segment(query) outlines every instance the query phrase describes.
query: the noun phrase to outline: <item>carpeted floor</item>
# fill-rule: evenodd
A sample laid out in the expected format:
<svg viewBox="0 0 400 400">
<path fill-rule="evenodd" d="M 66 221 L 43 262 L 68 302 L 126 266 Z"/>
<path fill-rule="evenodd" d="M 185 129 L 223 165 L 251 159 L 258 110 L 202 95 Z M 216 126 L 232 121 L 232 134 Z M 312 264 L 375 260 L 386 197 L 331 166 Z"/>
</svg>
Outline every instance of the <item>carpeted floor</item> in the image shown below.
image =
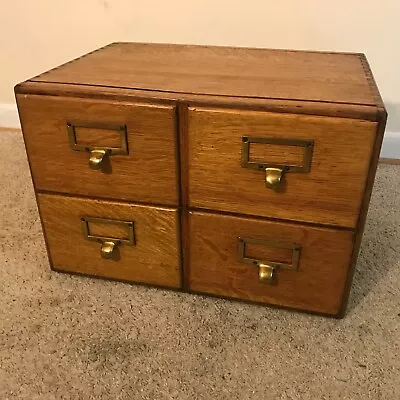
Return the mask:
<svg viewBox="0 0 400 400">
<path fill-rule="evenodd" d="M 0 132 L 0 399 L 153 399 L 303 399 L 370 399 L 399 400 L 400 394 L 400 167 L 382 165 L 379 169 L 347 314 L 343 321 L 234 302 L 50 272 L 45 255 L 45 250 L 22 140 L 20 132 Z"/>
</svg>

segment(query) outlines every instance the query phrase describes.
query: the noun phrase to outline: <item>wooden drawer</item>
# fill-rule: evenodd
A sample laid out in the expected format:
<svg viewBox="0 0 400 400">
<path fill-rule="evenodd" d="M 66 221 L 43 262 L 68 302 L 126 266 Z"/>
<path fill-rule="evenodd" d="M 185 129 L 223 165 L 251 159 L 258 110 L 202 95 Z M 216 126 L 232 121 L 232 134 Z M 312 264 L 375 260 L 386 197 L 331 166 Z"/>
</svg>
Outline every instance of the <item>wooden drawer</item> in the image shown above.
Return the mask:
<svg viewBox="0 0 400 400">
<path fill-rule="evenodd" d="M 163 208 L 78 198 L 56 195 L 38 194 L 38 201 L 53 270 L 58 270 L 163 286 L 180 289 L 181 284 L 179 239 L 178 234 L 178 213 L 176 209 Z"/>
<path fill-rule="evenodd" d="M 170 205 L 178 205 L 178 185 L 176 161 L 176 126 L 175 109 L 171 106 L 156 105 L 74 98 L 65 98 L 53 96 L 40 96 L 19 94 L 17 99 L 23 131 L 34 182 L 37 189 L 83 195 L 147 202 Z M 101 158 L 101 149 L 112 155 L 105 155 L 102 162 L 98 163 Z M 90 157 L 92 168 L 88 166 Z"/>
<path fill-rule="evenodd" d="M 353 245 L 353 232 L 349 231 L 313 227 L 295 224 L 198 212 L 189 212 L 189 229 L 190 235 L 188 280 L 191 291 L 235 298 L 334 315 L 340 311 Z M 268 280 L 271 266 L 276 266 L 272 283 Z M 244 261 L 239 254 L 244 245 Z M 260 273 L 265 280 L 260 281 Z"/>
<path fill-rule="evenodd" d="M 190 108 L 188 122 L 189 206 L 193 207 L 235 212 L 284 219 L 349 227 L 356 226 L 367 177 L 377 126 L 374 122 L 344 118 L 337 118 L 266 112 L 197 108 Z M 291 166 L 289 171 L 284 173 L 281 184 L 274 189 L 266 186 L 266 168 Z M 274 170 L 270 170 L 269 180 Z"/>
</svg>

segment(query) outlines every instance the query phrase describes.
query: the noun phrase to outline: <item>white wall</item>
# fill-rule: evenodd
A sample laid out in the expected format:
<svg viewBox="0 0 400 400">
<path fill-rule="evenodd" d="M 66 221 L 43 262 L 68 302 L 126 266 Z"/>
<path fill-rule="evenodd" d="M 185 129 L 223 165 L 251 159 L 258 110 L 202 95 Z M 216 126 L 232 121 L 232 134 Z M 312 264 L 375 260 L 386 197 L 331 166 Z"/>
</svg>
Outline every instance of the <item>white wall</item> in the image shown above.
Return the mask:
<svg viewBox="0 0 400 400">
<path fill-rule="evenodd" d="M 21 0 L 3 1 L 0 10 L 0 104 L 14 103 L 13 90 L 14 84 L 112 41 L 130 41 L 165 42 L 324 50 L 353 51 L 366 53 L 390 115 L 387 131 L 400 132 L 400 25 L 398 21 L 400 14 L 400 0 L 337 0 L 333 1 L 311 0 L 281 0 L 277 1 L 255 0 L 204 0 L 200 1 L 164 0 Z"/>
</svg>

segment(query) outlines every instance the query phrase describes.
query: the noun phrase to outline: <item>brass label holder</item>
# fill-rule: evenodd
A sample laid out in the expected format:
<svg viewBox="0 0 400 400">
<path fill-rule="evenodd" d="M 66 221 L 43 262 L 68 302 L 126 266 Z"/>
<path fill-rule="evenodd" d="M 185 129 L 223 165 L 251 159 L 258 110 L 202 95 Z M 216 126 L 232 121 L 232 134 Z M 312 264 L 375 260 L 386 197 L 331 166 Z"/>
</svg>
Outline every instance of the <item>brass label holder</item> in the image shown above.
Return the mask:
<svg viewBox="0 0 400 400">
<path fill-rule="evenodd" d="M 102 258 L 108 259 L 112 258 L 114 253 L 118 246 L 124 243 L 133 246 L 136 244 L 134 226 L 134 222 L 130 221 L 125 221 L 86 216 L 81 218 L 81 224 L 84 236 L 85 239 L 99 242 L 102 245 L 100 251 Z M 118 238 L 101 236 L 93 235 L 90 232 L 89 222 L 114 225 L 121 225 L 128 228 L 129 235 L 127 239 Z"/>
<path fill-rule="evenodd" d="M 106 157 L 113 155 L 125 155 L 129 154 L 127 134 L 127 129 L 126 125 L 119 125 L 103 123 L 81 122 L 77 122 L 67 121 L 67 129 L 70 148 L 75 151 L 85 151 L 90 153 L 89 164 L 90 168 L 95 169 L 100 169 Z M 76 136 L 76 128 L 86 128 L 107 130 L 116 131 L 120 134 L 120 147 L 107 147 L 96 145 L 78 144 Z"/>
<path fill-rule="evenodd" d="M 274 138 L 251 136 L 242 136 L 241 167 L 262 170 L 265 172 L 265 183 L 266 187 L 277 190 L 282 182 L 285 174 L 290 172 L 303 173 L 308 173 L 311 168 L 312 155 L 314 143 L 314 140 L 296 139 Z M 252 143 L 269 144 L 287 146 L 295 146 L 303 148 L 303 156 L 302 165 L 290 165 L 257 161 L 250 161 L 250 144 Z"/>
<path fill-rule="evenodd" d="M 280 269 L 296 271 L 298 270 L 299 259 L 301 246 L 298 244 L 279 241 L 266 240 L 247 237 L 238 237 L 238 245 L 237 249 L 238 253 L 238 260 L 243 263 L 250 264 L 257 266 L 259 270 L 259 278 L 261 282 L 272 283 L 275 278 L 275 272 Z M 252 244 L 275 248 L 283 248 L 292 250 L 292 256 L 291 263 L 284 263 L 267 260 L 262 260 L 246 256 L 246 244 Z"/>
</svg>

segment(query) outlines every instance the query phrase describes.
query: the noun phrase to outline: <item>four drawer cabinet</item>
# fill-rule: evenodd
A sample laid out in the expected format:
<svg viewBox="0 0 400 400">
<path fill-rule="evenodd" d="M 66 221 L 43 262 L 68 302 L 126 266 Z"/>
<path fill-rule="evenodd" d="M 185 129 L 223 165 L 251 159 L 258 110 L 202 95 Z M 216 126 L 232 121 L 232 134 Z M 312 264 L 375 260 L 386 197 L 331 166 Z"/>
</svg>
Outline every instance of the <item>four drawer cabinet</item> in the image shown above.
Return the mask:
<svg viewBox="0 0 400 400">
<path fill-rule="evenodd" d="M 51 266 L 54 270 L 140 283 L 302 310 L 337 317 L 344 315 L 367 212 L 385 126 L 387 114 L 365 57 L 361 54 L 136 43 L 113 43 L 15 86 L 15 91 L 25 143 Z"/>
</svg>

